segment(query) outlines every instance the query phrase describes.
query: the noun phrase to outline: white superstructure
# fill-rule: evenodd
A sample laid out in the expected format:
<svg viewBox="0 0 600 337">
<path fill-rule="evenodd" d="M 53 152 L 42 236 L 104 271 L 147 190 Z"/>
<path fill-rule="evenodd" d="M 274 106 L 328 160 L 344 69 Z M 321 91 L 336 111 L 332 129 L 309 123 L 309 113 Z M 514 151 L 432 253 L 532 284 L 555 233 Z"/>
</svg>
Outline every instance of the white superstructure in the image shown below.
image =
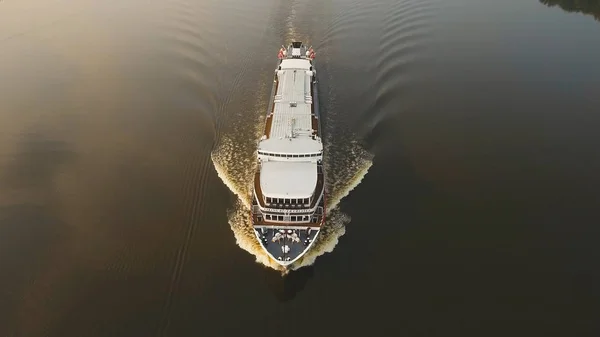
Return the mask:
<svg viewBox="0 0 600 337">
<path fill-rule="evenodd" d="M 265 132 L 258 144 L 258 154 L 259 168 L 256 174 L 253 209 L 254 226 L 258 237 L 269 255 L 284 266 L 294 262 L 306 252 L 315 238 L 324 220 L 324 176 L 322 164 L 323 155 L 318 108 L 315 103 L 316 90 L 315 71 L 313 64 L 314 53 L 312 49 L 307 49 L 298 42 L 294 42 L 287 50 L 280 50 L 280 62 L 276 70 L 274 82 L 274 91 L 266 122 Z"/>
<path fill-rule="evenodd" d="M 264 197 L 279 198 L 307 198 L 311 197 L 316 186 L 317 168 L 317 162 L 322 160 L 323 144 L 312 128 L 312 98 L 310 85 L 313 73 L 309 59 L 286 59 L 281 62 L 277 75 L 279 83 L 275 97 L 270 132 L 261 139 L 258 146 L 258 157 L 261 163 L 261 186 Z"/>
</svg>

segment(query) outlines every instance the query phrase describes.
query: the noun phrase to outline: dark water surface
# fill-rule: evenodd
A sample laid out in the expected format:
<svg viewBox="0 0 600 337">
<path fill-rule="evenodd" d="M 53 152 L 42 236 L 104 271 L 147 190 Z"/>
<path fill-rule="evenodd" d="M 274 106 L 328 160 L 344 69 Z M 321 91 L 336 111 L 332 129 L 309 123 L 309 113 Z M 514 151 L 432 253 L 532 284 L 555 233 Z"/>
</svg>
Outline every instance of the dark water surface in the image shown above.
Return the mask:
<svg viewBox="0 0 600 337">
<path fill-rule="evenodd" d="M 0 337 L 174 336 L 504 336 L 600 336 L 600 5 L 598 1 L 552 0 L 291 0 L 170 0 L 164 1 L 0 0 Z M 329 188 L 337 207 L 316 251 L 286 277 L 268 267 L 249 234 L 244 203 L 254 163 L 253 151 L 266 107 L 278 47 L 297 38 L 316 47 L 326 133 Z"/>
</svg>

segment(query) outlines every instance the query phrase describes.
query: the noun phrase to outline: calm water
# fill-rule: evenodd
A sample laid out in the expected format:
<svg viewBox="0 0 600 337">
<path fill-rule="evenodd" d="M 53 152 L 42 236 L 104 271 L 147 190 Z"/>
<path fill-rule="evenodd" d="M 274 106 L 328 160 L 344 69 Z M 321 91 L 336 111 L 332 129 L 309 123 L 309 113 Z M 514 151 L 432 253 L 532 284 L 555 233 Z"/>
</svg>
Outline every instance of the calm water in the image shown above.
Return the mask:
<svg viewBox="0 0 600 337">
<path fill-rule="evenodd" d="M 372 336 L 597 336 L 600 331 L 600 154 L 600 5 L 599 1 L 551 0 L 258 0 L 78 1 L 0 0 L 0 337 L 166 336 Z M 327 144 L 328 184 L 335 210 L 317 248 L 285 278 L 264 258 L 250 234 L 246 208 L 256 140 L 263 121 L 278 47 L 298 38 L 316 48 Z"/>
</svg>

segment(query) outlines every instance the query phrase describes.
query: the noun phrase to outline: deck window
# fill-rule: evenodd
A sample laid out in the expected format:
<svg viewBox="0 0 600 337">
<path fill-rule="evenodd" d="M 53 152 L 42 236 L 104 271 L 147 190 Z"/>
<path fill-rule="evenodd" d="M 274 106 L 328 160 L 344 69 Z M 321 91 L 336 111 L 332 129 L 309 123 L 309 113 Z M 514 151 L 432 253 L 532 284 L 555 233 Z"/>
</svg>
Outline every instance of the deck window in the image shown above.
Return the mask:
<svg viewBox="0 0 600 337">
<path fill-rule="evenodd" d="M 283 221 L 283 216 L 279 215 L 280 216 L 277 216 L 278 221 Z"/>
<path fill-rule="evenodd" d="M 296 221 L 296 216 L 291 216 L 291 221 Z"/>
<path fill-rule="evenodd" d="M 271 216 L 267 214 L 266 216 L 265 214 L 265 218 L 268 220 L 271 220 Z"/>
</svg>

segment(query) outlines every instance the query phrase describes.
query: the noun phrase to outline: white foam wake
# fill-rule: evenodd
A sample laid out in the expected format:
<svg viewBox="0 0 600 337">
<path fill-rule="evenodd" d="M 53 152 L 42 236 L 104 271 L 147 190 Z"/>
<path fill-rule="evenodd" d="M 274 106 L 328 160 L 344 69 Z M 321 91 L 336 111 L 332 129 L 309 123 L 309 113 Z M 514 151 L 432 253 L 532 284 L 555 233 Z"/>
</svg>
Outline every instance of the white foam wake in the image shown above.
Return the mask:
<svg viewBox="0 0 600 337">
<path fill-rule="evenodd" d="M 248 144 L 256 144 L 248 139 L 235 140 L 241 135 L 233 133 L 223 137 L 219 145 L 212 154 L 212 160 L 219 176 L 223 181 L 238 198 L 233 209 L 229 211 L 229 223 L 239 246 L 256 257 L 256 262 L 277 270 L 285 271 L 264 252 L 254 234 L 250 214 L 253 178 L 256 167 L 256 148 L 250 149 Z M 351 220 L 349 216 L 338 209 L 339 202 L 350 193 L 362 180 L 367 173 L 372 164 L 372 156 L 355 142 L 345 142 L 346 146 L 329 146 L 325 147 L 326 179 L 326 189 L 329 196 L 326 207 L 327 211 L 327 217 L 326 222 L 311 249 L 299 260 L 292 265 L 292 270 L 313 264 L 318 257 L 326 253 L 332 252 L 341 237 L 345 232 L 345 227 Z"/>
</svg>

